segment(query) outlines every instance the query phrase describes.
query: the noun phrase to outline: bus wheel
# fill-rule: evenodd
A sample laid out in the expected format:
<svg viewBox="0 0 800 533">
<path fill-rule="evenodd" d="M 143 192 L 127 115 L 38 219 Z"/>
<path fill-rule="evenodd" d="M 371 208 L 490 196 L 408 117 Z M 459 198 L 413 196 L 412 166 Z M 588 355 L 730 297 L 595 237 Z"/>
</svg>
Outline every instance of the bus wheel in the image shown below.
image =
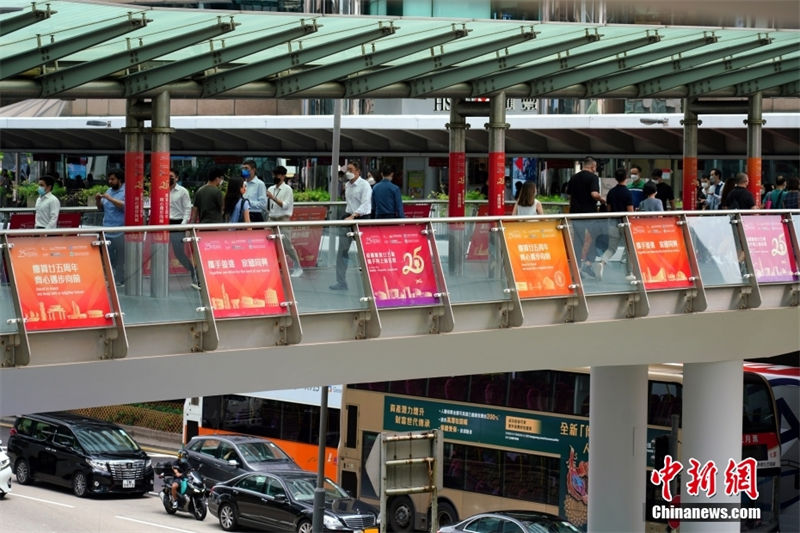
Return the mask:
<svg viewBox="0 0 800 533">
<path fill-rule="evenodd" d="M 415 511 L 412 501 L 407 496 L 395 497 L 390 503 L 388 511 L 389 517 L 389 523 L 393 532 L 398 533 L 404 533 L 414 531 L 414 519 Z"/>
<path fill-rule="evenodd" d="M 452 525 L 458 522 L 458 517 L 457 513 L 455 509 L 451 504 L 446 502 L 440 501 L 438 504 L 438 525 L 439 527 L 448 525 Z"/>
</svg>

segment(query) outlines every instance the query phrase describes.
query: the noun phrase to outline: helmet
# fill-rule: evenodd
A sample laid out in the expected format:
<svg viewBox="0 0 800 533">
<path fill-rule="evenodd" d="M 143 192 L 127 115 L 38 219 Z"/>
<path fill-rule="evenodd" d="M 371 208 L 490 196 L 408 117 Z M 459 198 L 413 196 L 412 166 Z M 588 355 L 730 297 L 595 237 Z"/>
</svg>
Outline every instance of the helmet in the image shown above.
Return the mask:
<svg viewBox="0 0 800 533">
<path fill-rule="evenodd" d="M 178 453 L 177 456 L 178 460 L 188 459 L 188 454 L 185 449 L 181 449 Z"/>
</svg>

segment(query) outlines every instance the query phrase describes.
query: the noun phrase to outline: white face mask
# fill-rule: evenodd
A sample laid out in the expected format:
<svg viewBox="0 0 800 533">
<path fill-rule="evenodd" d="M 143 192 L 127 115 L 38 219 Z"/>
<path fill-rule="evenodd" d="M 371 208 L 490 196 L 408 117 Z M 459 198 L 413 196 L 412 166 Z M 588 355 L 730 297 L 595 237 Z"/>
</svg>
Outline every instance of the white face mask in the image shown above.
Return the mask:
<svg viewBox="0 0 800 533">
<path fill-rule="evenodd" d="M 350 181 L 354 179 L 355 178 L 355 174 L 351 172 L 346 172 L 345 175 L 346 180 Z"/>
</svg>

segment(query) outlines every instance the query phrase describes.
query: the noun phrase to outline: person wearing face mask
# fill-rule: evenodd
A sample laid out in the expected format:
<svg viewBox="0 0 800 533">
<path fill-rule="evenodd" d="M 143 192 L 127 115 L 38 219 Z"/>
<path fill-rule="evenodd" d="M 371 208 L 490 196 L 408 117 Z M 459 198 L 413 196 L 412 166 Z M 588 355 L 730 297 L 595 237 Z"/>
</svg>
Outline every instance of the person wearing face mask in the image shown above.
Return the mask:
<svg viewBox="0 0 800 533">
<path fill-rule="evenodd" d="M 184 187 L 177 183 L 177 175 L 174 169 L 170 169 L 169 179 L 170 189 L 169 223 L 174 225 L 187 224 L 191 218 L 192 204 L 188 191 Z M 192 287 L 199 290 L 200 287 L 198 281 L 195 266 L 186 254 L 184 241 L 183 243 L 184 232 L 180 231 L 171 231 L 170 236 L 171 246 L 175 257 L 184 268 L 188 271 L 191 276 L 191 283 Z"/>
<path fill-rule="evenodd" d="M 280 165 L 273 170 L 274 184 L 266 191 L 269 221 L 276 222 L 289 221 L 293 213 L 293 191 L 291 187 L 285 183 L 287 173 L 287 169 Z M 298 254 L 291 241 L 289 228 L 281 228 L 284 235 L 283 243 L 286 252 L 293 262 L 293 266 L 290 273 L 291 277 L 298 277 L 302 276 L 303 272 Z"/>
<path fill-rule="evenodd" d="M 641 167 L 637 165 L 632 165 L 630 169 L 627 187 L 632 192 L 633 204 L 634 209 L 637 209 L 639 204 L 644 197 L 642 191 L 643 187 L 646 182 L 642 173 Z"/>
<path fill-rule="evenodd" d="M 361 178 L 360 164 L 353 160 L 347 166 L 345 189 L 345 197 L 346 203 L 344 220 L 355 220 L 359 218 L 369 218 L 372 206 L 372 189 L 365 179 Z M 349 252 L 352 242 L 352 238 L 347 236 L 348 226 L 340 226 L 336 266 L 336 283 L 330 286 L 330 290 L 347 290 L 346 273 L 349 257 Z"/>
<path fill-rule="evenodd" d="M 246 189 L 244 196 L 250 204 L 250 222 L 263 222 L 265 219 L 265 214 L 267 210 L 267 203 L 266 186 L 263 181 L 258 178 L 256 174 L 256 164 L 254 160 L 248 159 L 242 164 L 241 171 L 241 175 L 245 182 Z"/>
<path fill-rule="evenodd" d="M 103 227 L 118 227 L 124 225 L 125 197 L 124 172 L 120 169 L 115 169 L 108 172 L 108 181 L 109 187 L 104 194 L 97 193 L 95 198 L 97 209 L 103 213 Z M 109 257 L 114 275 L 116 284 L 120 286 L 124 285 L 125 279 L 124 265 L 125 251 L 124 234 L 119 232 L 105 234 L 109 242 Z"/>
<path fill-rule="evenodd" d="M 38 196 L 35 206 L 35 227 L 38 229 L 51 229 L 56 228 L 60 209 L 60 201 L 51 193 L 56 180 L 51 176 L 47 175 L 38 180 Z"/>
</svg>

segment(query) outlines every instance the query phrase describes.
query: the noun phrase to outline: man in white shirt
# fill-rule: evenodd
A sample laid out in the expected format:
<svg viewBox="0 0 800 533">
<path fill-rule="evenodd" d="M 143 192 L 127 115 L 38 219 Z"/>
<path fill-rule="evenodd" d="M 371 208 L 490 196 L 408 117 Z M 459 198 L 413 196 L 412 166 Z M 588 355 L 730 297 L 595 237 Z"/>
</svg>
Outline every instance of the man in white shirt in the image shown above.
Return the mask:
<svg viewBox="0 0 800 533">
<path fill-rule="evenodd" d="M 354 161 L 347 164 L 345 189 L 346 211 L 344 220 L 355 220 L 359 218 L 370 218 L 372 203 L 372 189 L 366 180 L 361 178 L 360 164 Z M 336 284 L 330 286 L 330 290 L 347 290 L 346 273 L 349 256 L 349 250 L 353 240 L 346 235 L 349 229 L 347 226 L 341 226 L 339 233 L 336 267 Z"/>
<path fill-rule="evenodd" d="M 35 228 L 40 229 L 53 229 L 57 227 L 58 218 L 60 209 L 60 201 L 51 193 L 56 180 L 51 176 L 47 175 L 38 180 L 38 197 L 35 204 Z"/>
<path fill-rule="evenodd" d="M 170 169 L 169 179 L 170 187 L 170 197 L 169 220 L 170 224 L 176 225 L 189 223 L 192 209 L 192 203 L 188 191 L 184 187 L 177 183 L 177 176 L 174 169 Z M 192 287 L 199 290 L 199 285 L 195 267 L 193 263 L 186 254 L 183 239 L 184 235 L 184 231 L 171 231 L 170 236 L 171 246 L 175 257 L 180 263 L 191 275 L 191 283 Z"/>
<path fill-rule="evenodd" d="M 245 183 L 245 189 L 244 198 L 248 200 L 250 204 L 250 222 L 263 222 L 265 219 L 265 214 L 267 210 L 266 184 L 256 176 L 257 166 L 254 160 L 247 160 L 242 164 L 241 173 Z"/>
<path fill-rule="evenodd" d="M 278 166 L 273 170 L 274 180 L 274 184 L 268 188 L 266 193 L 267 199 L 267 208 L 270 222 L 274 221 L 278 222 L 290 220 L 293 213 L 293 191 L 291 187 L 285 183 L 287 170 L 284 166 Z M 291 241 L 289 228 L 282 228 L 281 231 L 284 236 L 282 241 L 286 252 L 293 261 L 293 267 L 290 272 L 291 277 L 298 277 L 302 276 L 303 272 L 298 254 Z"/>
</svg>

